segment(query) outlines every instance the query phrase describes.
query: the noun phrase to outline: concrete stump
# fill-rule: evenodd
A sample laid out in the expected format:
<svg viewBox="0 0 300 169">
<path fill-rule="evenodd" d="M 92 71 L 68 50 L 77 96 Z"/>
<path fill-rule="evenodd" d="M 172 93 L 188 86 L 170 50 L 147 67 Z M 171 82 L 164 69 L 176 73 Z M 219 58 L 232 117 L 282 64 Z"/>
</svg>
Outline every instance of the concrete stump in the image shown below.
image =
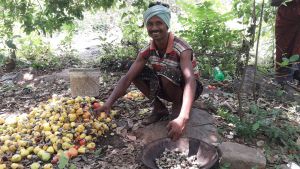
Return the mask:
<svg viewBox="0 0 300 169">
<path fill-rule="evenodd" d="M 215 121 L 212 115 L 211 115 L 207 112 L 203 110 L 197 109 L 192 109 L 190 119 L 186 127 L 186 129 L 182 137 L 189 137 L 199 139 L 204 141 L 208 143 L 217 143 L 218 139 L 217 138 L 217 130 L 215 126 L 214 125 Z M 167 137 L 167 129 L 166 127 L 169 121 L 161 121 L 154 123 L 138 130 L 136 133 L 137 137 L 138 137 L 144 141 L 142 142 L 146 144 L 148 143 L 158 139 L 161 138 Z"/>
</svg>

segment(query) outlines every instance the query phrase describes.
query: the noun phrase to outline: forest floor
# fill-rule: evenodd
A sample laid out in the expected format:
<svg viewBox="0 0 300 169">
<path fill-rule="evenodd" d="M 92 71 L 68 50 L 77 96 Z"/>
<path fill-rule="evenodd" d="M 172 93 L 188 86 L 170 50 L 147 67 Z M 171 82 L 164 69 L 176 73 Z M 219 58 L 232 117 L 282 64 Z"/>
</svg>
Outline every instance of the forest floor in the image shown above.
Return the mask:
<svg viewBox="0 0 300 169">
<path fill-rule="evenodd" d="M 132 100 L 122 97 L 114 105 L 113 109 L 119 110 L 119 116 L 115 121 L 118 127 L 103 137 L 98 139 L 96 151 L 79 156 L 71 160 L 69 164 L 75 164 L 77 168 L 82 168 L 86 169 L 93 168 L 145 168 L 140 160 L 143 146 L 142 140 L 134 135 L 134 131 L 144 127 L 141 123 L 142 119 L 151 112 L 150 102 L 146 98 L 141 100 Z M 16 113 L 28 113 L 32 107 L 37 107 L 40 103 L 45 102 L 55 94 L 65 97 L 71 97 L 70 83 L 67 71 L 53 71 L 49 72 L 45 71 L 35 71 L 26 68 L 15 71 L 11 73 L 3 73 L 0 84 L 0 115 L 8 115 Z M 277 165 L 289 162 L 291 155 L 296 156 L 294 159 L 300 159 L 296 152 L 289 151 L 288 145 L 276 144 L 267 142 L 270 139 L 261 133 L 250 140 L 240 137 L 234 130 L 232 125 L 224 117 L 220 108 L 229 110 L 232 114 L 237 114 L 238 104 L 236 97 L 237 86 L 237 82 L 231 81 L 224 83 L 215 83 L 208 79 L 202 79 L 206 92 L 196 101 L 194 106 L 206 110 L 216 118 L 219 134 L 219 141 L 232 141 L 261 149 L 265 152 L 268 168 L 273 168 Z M 288 122 L 291 126 L 299 126 L 300 122 L 299 105 L 299 93 L 289 87 L 283 90 L 273 83 L 265 83 L 261 81 L 261 85 L 259 91 L 257 106 L 263 109 L 268 110 L 275 108 L 282 110 L 285 115 L 277 122 L 282 124 L 282 121 Z M 100 93 L 99 99 L 104 102 L 113 89 L 117 81 L 125 72 L 113 67 L 109 70 L 102 70 L 101 74 Z M 245 104 L 254 102 L 250 93 L 245 92 Z M 299 132 L 296 137 L 297 145 L 300 146 Z M 132 86 L 127 91 L 136 91 L 136 87 Z M 30 164 L 30 160 L 24 162 L 25 166 Z M 249 81 L 246 80 L 246 92 Z M 214 91 L 216 92 L 210 93 L 206 91 Z M 271 149 L 267 148 L 276 145 Z"/>
</svg>

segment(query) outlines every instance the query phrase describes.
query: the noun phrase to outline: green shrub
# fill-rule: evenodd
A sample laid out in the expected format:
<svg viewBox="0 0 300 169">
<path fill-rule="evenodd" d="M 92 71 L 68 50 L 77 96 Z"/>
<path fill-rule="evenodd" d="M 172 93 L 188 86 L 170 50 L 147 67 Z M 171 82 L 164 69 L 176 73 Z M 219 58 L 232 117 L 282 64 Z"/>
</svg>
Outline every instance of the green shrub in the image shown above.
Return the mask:
<svg viewBox="0 0 300 169">
<path fill-rule="evenodd" d="M 18 43 L 17 56 L 20 63 L 25 64 L 25 66 L 30 66 L 36 69 L 59 69 L 64 67 L 65 66 L 72 66 L 81 62 L 80 61 L 74 54 L 73 51 L 69 50 L 70 46 L 71 45 L 63 45 L 62 50 L 62 55 L 59 56 L 55 54 L 51 48 L 50 44 L 45 42 L 42 37 L 36 34 L 33 33 L 31 34 L 18 39 Z"/>
<path fill-rule="evenodd" d="M 187 15 L 179 17 L 179 21 L 184 25 L 184 30 L 179 31 L 180 35 L 187 40 L 194 50 L 196 55 L 199 62 L 200 68 L 204 75 L 205 76 L 211 75 L 212 67 L 219 66 L 222 70 L 226 70 L 229 74 L 233 74 L 235 70 L 235 62 L 238 54 L 238 50 L 241 38 L 241 32 L 230 30 L 226 27 L 225 22 L 233 18 L 230 13 L 226 14 L 221 14 L 213 10 L 211 2 L 206 1 L 197 6 L 190 4 L 182 2 L 180 4 Z"/>
<path fill-rule="evenodd" d="M 49 66 L 52 66 L 56 65 L 59 60 L 59 59 L 54 56 L 51 50 L 50 46 L 51 45 L 44 42 L 41 36 L 40 36 L 33 33 L 31 34 L 18 39 L 18 44 L 17 55 L 21 60 L 25 60 L 26 61 L 35 68 L 41 68 Z"/>
<path fill-rule="evenodd" d="M 250 141 L 258 135 L 264 135 L 267 140 L 270 144 L 274 144 L 279 145 L 290 151 L 299 151 L 300 147 L 296 145 L 296 141 L 300 134 L 300 126 L 293 126 L 289 123 L 285 121 L 281 121 L 283 114 L 281 110 L 275 109 L 268 111 L 262 109 L 255 105 L 250 106 L 250 112 L 246 114 L 241 120 L 235 115 L 223 109 L 219 109 L 217 113 L 222 117 L 228 122 L 235 124 L 235 130 L 238 136 Z"/>
</svg>

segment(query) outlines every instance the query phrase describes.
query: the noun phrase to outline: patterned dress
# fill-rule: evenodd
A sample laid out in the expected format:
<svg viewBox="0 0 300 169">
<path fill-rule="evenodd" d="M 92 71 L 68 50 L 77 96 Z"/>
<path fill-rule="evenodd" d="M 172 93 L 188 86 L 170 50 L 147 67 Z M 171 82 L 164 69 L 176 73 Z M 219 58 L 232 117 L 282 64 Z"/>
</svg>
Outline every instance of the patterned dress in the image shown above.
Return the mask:
<svg viewBox="0 0 300 169">
<path fill-rule="evenodd" d="M 293 75 L 295 78 L 295 73 L 299 74 L 300 65 L 299 60 L 295 63 L 291 64 L 287 67 L 282 67 L 277 63 L 282 63 L 282 58 L 284 57 L 289 58 L 293 55 L 297 54 L 300 55 L 300 0 L 294 0 L 291 2 L 287 3 L 287 6 L 283 5 L 279 7 L 277 12 L 275 29 L 276 41 L 276 80 L 279 82 L 289 81 L 293 79 Z"/>
</svg>

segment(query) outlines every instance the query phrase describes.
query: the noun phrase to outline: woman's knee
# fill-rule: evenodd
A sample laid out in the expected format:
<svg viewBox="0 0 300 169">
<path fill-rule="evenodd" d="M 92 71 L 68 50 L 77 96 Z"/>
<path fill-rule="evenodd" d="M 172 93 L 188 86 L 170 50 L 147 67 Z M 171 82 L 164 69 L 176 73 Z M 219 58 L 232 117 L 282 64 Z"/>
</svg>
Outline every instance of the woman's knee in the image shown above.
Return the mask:
<svg viewBox="0 0 300 169">
<path fill-rule="evenodd" d="M 167 99 L 169 101 L 179 103 L 181 102 L 183 93 L 183 88 L 182 90 L 181 86 L 175 84 L 167 78 L 163 76 L 160 76 L 161 89 L 163 93 L 163 94 Z"/>
</svg>

